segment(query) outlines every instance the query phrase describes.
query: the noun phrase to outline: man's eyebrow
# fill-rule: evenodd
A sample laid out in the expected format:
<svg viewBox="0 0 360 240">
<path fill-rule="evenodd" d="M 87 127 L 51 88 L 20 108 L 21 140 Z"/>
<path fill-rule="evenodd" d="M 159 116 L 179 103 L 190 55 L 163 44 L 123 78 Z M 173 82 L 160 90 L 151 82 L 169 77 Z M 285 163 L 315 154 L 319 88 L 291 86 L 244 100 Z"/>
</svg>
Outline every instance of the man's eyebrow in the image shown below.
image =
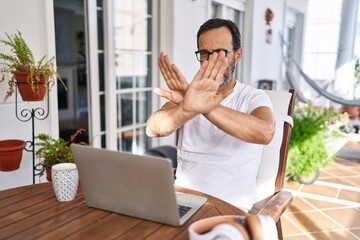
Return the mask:
<svg viewBox="0 0 360 240">
<path fill-rule="evenodd" d="M 218 51 L 225 50 L 229 50 L 225 48 L 217 48 L 219 49 L 215 49 L 211 51 L 205 50 L 207 49 L 203 49 L 197 50 L 200 52 L 205 52 L 212 53 Z"/>
</svg>

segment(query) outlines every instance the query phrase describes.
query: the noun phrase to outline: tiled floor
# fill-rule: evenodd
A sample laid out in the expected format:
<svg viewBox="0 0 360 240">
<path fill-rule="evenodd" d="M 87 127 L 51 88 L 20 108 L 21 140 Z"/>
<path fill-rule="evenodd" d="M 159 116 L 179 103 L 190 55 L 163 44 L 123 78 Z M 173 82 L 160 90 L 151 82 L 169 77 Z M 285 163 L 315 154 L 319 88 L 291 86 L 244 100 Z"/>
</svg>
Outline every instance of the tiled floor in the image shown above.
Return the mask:
<svg viewBox="0 0 360 240">
<path fill-rule="evenodd" d="M 346 159 L 337 157 L 336 160 L 327 167 L 321 169 L 319 179 L 313 184 L 309 185 L 305 185 L 290 181 L 285 183 L 285 189 L 291 191 L 294 197 L 293 203 L 291 205 L 282 216 L 282 224 L 284 239 L 330 239 L 339 240 L 344 239 L 348 240 L 355 239 L 360 239 L 360 161 L 353 159 Z M 350 142 L 343 148 L 350 149 L 360 149 L 360 143 Z"/>
</svg>

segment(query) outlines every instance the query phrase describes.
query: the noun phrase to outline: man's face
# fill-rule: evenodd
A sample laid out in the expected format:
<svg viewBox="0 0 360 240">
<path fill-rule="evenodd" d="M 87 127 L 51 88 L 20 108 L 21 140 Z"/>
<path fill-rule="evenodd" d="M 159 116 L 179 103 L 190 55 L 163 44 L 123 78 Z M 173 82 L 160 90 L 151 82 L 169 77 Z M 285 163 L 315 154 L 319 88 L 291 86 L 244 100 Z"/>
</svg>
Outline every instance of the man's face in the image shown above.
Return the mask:
<svg viewBox="0 0 360 240">
<path fill-rule="evenodd" d="M 205 50 L 209 52 L 212 52 L 217 49 L 233 49 L 231 31 L 224 27 L 209 30 L 201 34 L 199 38 L 199 50 Z M 227 55 L 228 62 L 227 63 L 227 68 L 224 74 L 223 81 L 222 85 L 223 85 L 231 81 L 234 77 L 236 61 L 235 56 L 235 52 L 228 52 Z"/>
</svg>

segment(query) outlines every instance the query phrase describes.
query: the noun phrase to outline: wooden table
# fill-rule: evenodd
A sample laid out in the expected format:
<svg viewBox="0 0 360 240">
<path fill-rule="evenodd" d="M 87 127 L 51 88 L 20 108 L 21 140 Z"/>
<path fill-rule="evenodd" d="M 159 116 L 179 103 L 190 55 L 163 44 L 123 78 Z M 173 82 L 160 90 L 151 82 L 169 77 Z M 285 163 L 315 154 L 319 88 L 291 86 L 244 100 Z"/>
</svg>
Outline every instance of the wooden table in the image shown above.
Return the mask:
<svg viewBox="0 0 360 240">
<path fill-rule="evenodd" d="M 63 238 L 70 239 L 154 239 L 188 239 L 188 226 L 193 222 L 203 218 L 220 215 L 247 215 L 243 211 L 225 202 L 211 196 L 181 188 L 177 188 L 178 191 L 197 194 L 205 196 L 209 199 L 193 217 L 181 227 L 174 227 L 110 212 L 87 207 L 81 188 L 79 188 L 76 198 L 72 201 L 68 202 L 60 202 L 56 200 L 54 192 L 51 183 L 43 183 L 6 190 L 0 192 L 0 239 L 59 239 Z"/>
</svg>

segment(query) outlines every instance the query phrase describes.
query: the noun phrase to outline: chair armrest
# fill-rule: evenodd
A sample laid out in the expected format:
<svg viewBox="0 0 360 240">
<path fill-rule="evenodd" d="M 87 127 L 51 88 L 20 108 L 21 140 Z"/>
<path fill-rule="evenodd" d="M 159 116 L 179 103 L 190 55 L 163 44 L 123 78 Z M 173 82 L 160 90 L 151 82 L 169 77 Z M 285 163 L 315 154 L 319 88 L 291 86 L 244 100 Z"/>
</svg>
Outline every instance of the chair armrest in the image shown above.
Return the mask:
<svg viewBox="0 0 360 240">
<path fill-rule="evenodd" d="M 293 197 L 291 193 L 286 191 L 281 190 L 273 195 L 265 204 L 262 208 L 258 213 L 258 215 L 266 215 L 271 216 L 274 220 L 276 222 L 278 221 L 283 213 L 286 209 L 291 203 L 293 199 Z"/>
</svg>

